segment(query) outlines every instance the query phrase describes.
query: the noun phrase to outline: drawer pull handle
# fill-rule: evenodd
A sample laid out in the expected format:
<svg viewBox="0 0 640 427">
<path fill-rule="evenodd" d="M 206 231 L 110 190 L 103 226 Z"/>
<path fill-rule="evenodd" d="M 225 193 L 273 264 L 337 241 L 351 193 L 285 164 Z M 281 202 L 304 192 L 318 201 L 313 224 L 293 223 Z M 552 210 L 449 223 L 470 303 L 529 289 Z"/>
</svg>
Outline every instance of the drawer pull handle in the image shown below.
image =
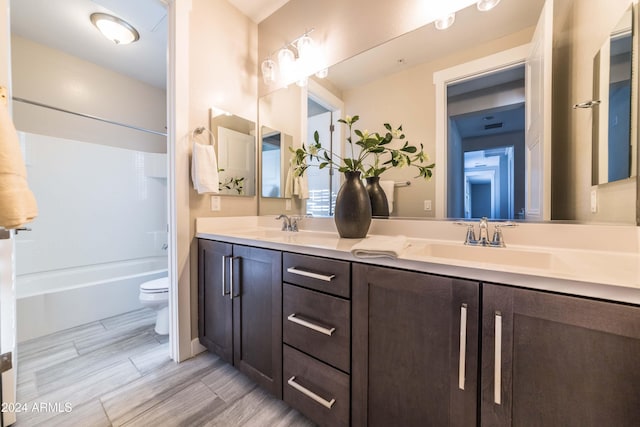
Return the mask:
<svg viewBox="0 0 640 427">
<path fill-rule="evenodd" d="M 500 311 L 495 311 L 495 316 L 494 335 L 495 333 L 494 354 L 494 403 L 501 406 L 501 369 L 502 361 L 501 363 L 502 343 L 502 316 Z"/>
<path fill-rule="evenodd" d="M 329 409 L 331 409 L 335 402 L 335 397 L 329 401 L 326 400 L 320 396 L 301 385 L 295 381 L 296 376 L 292 376 L 288 381 L 289 385 L 302 393 L 316 402 L 320 404 Z"/>
<path fill-rule="evenodd" d="M 459 354 L 459 390 L 465 390 L 466 362 L 466 346 L 467 324 L 467 304 L 462 304 L 460 311 L 460 331 Z"/>
<path fill-rule="evenodd" d="M 320 280 L 330 282 L 334 277 L 335 279 L 335 275 L 325 275 L 311 272 L 303 270 L 299 270 L 298 268 L 294 267 L 290 267 L 286 269 L 290 273 L 299 275 Z"/>
<path fill-rule="evenodd" d="M 222 296 L 224 297 L 230 294 L 226 290 L 226 273 L 227 259 L 232 257 L 224 255 L 222 257 L 222 278 L 221 282 L 222 286 Z"/>
<path fill-rule="evenodd" d="M 335 332 L 336 328 L 326 328 L 310 322 L 302 319 L 298 317 L 296 313 L 288 315 L 287 319 L 292 322 L 321 333 L 330 336 Z"/>
</svg>

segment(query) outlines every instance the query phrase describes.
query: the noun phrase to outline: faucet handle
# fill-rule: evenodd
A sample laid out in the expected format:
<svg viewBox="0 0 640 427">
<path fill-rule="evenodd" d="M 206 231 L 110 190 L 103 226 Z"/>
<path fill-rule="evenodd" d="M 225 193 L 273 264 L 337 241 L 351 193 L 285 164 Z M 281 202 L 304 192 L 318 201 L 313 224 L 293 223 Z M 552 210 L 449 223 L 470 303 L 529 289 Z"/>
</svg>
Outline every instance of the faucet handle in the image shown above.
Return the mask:
<svg viewBox="0 0 640 427">
<path fill-rule="evenodd" d="M 467 227 L 467 229 L 464 244 L 466 245 L 478 243 L 475 234 L 474 228 L 474 224 L 463 222 L 457 221 L 452 224 L 459 226 L 463 226 Z"/>
<path fill-rule="evenodd" d="M 516 223 L 508 222 L 503 223 L 495 224 L 494 231 L 491 243 L 491 246 L 502 247 L 506 247 L 506 246 L 502 232 L 502 227 L 514 227 L 518 225 Z"/>
</svg>

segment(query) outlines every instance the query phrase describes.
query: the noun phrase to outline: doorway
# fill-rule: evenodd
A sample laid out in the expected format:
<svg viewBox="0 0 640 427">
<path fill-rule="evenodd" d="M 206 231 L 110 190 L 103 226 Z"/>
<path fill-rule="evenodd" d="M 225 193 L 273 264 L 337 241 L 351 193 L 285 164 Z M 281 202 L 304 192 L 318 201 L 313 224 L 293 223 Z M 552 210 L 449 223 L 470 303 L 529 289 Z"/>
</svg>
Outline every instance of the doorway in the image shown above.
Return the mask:
<svg viewBox="0 0 640 427">
<path fill-rule="evenodd" d="M 523 63 L 508 68 L 466 79 L 462 82 L 447 85 L 448 136 L 447 141 L 447 217 L 461 218 L 520 219 L 525 207 L 525 71 Z"/>
</svg>

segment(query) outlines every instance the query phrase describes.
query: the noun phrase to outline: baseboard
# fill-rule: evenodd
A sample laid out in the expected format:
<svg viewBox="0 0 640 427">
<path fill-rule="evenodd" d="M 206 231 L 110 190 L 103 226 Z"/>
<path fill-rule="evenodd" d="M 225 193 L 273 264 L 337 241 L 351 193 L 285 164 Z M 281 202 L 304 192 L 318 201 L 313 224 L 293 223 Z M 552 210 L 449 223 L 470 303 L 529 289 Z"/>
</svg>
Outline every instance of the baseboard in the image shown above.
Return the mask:
<svg viewBox="0 0 640 427">
<path fill-rule="evenodd" d="M 205 347 L 201 345 L 198 338 L 196 338 L 191 341 L 191 356 L 193 357 L 202 352 L 206 351 Z"/>
</svg>

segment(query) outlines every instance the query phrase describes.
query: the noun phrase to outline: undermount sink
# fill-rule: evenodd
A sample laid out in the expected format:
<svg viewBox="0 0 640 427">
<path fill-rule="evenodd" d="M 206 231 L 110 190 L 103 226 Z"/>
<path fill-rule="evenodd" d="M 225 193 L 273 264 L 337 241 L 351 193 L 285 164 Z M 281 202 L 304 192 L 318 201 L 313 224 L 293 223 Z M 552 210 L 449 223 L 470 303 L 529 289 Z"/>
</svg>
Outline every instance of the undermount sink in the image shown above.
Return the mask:
<svg viewBox="0 0 640 427">
<path fill-rule="evenodd" d="M 422 246 L 419 250 L 420 254 L 425 256 L 472 262 L 496 264 L 527 268 L 547 269 L 552 267 L 553 257 L 550 253 L 520 249 L 473 246 L 450 244 L 433 243 Z"/>
</svg>

